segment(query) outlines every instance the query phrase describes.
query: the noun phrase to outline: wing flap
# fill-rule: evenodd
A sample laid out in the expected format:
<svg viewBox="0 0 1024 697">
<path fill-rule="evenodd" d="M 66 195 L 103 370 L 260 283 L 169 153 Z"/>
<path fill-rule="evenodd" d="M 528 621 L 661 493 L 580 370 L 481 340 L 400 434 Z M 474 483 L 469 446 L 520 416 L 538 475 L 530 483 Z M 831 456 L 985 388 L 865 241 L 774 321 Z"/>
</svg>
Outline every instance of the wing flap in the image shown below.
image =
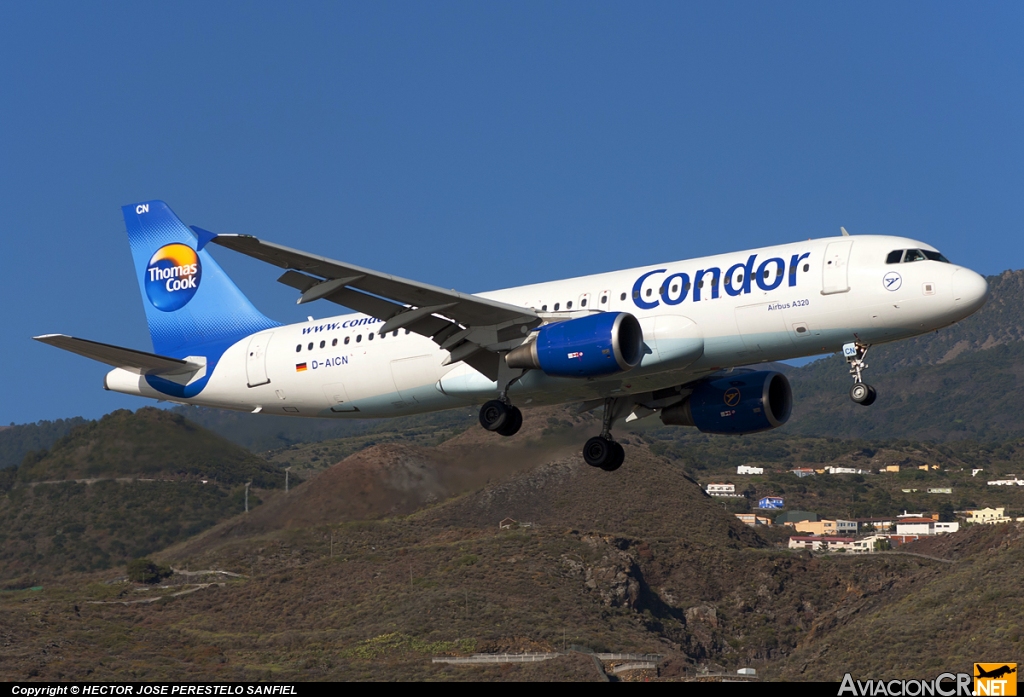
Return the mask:
<svg viewBox="0 0 1024 697">
<path fill-rule="evenodd" d="M 453 304 L 444 314 L 465 326 L 500 324 L 508 322 L 520 324 L 539 324 L 540 320 L 534 310 L 397 277 L 267 242 L 251 236 L 224 234 L 211 239 L 214 243 L 282 268 L 319 277 L 326 280 L 345 279 L 344 287 L 389 299 L 403 305 L 422 307 Z M 297 277 L 287 274 L 280 280 L 296 288 Z M 323 297 L 343 305 L 342 297 L 335 292 Z M 344 304 L 362 312 L 359 307 Z"/>
<path fill-rule="evenodd" d="M 185 360 L 177 359 L 60 334 L 32 337 L 37 341 L 119 368 L 144 375 L 157 375 L 166 376 L 191 374 L 201 370 L 206 366 Z"/>
</svg>

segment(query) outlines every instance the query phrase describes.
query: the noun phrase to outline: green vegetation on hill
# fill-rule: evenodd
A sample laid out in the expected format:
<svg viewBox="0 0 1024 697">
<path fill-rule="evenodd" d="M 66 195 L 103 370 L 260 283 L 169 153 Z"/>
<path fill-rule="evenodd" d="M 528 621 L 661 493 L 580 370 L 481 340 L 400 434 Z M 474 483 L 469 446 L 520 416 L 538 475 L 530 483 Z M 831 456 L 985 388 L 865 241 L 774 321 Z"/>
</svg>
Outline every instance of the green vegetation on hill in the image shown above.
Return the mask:
<svg viewBox="0 0 1024 697">
<path fill-rule="evenodd" d="M 134 477 L 150 478 L 207 479 L 229 485 L 252 481 L 254 486 L 267 489 L 284 486 L 284 476 L 279 469 L 247 451 L 171 412 L 147 407 L 134 412 L 118 410 L 74 430 L 57 441 L 49 451 L 30 453 L 17 471 L 17 480 L 21 482 L 57 481 L 70 479 Z"/>
<path fill-rule="evenodd" d="M 277 467 L 174 413 L 147 407 L 134 413 L 123 409 L 78 427 L 57 440 L 51 449 L 29 453 L 21 466 L 0 469 L 0 581 L 53 578 L 63 573 L 110 569 L 190 537 L 244 510 L 244 482 L 251 482 L 256 490 L 283 488 L 285 474 Z M 255 490 L 250 493 L 250 508 L 261 503 Z M 291 476 L 292 486 L 299 484 L 302 478 Z"/>
<path fill-rule="evenodd" d="M 789 373 L 795 394 L 794 415 L 781 432 L 805 435 L 883 439 L 900 438 L 941 441 L 964 439 L 987 441 L 1024 438 L 1024 421 L 1018 417 L 1024 369 L 1024 271 L 1010 271 L 988 278 L 990 293 L 988 302 L 976 314 L 950 327 L 911 339 L 872 347 L 868 353 L 865 380 L 879 389 L 878 401 L 868 409 L 852 403 L 847 396 L 852 381 L 841 355 L 817 361 Z"/>
<path fill-rule="evenodd" d="M 129 483 L 107 480 L 91 484 L 66 483 L 16 487 L 0 499 L 0 581 L 20 587 L 71 572 L 88 572 L 122 566 L 132 559 L 148 555 L 192 536 L 244 510 L 243 487 L 237 486 L 230 490 L 212 484 L 204 485 L 198 482 L 138 481 Z M 250 492 L 250 507 L 255 507 L 260 500 Z"/>
<path fill-rule="evenodd" d="M 84 418 L 76 417 L 68 419 L 60 419 L 53 421 L 41 421 L 34 423 L 18 425 L 13 424 L 0 430 L 0 469 L 19 465 L 29 452 L 48 449 L 53 443 L 76 427 L 89 423 Z"/>
<path fill-rule="evenodd" d="M 285 450 L 301 444 L 354 439 L 367 445 L 406 437 L 426 434 L 433 438 L 438 434 L 453 431 L 457 432 L 477 422 L 477 412 L 473 407 L 390 419 L 353 420 L 347 419 L 316 419 L 245 413 L 201 407 L 179 406 L 171 411 L 256 453 Z M 331 452 L 343 453 L 331 463 L 352 452 L 349 448 L 339 451 L 336 445 Z"/>
</svg>

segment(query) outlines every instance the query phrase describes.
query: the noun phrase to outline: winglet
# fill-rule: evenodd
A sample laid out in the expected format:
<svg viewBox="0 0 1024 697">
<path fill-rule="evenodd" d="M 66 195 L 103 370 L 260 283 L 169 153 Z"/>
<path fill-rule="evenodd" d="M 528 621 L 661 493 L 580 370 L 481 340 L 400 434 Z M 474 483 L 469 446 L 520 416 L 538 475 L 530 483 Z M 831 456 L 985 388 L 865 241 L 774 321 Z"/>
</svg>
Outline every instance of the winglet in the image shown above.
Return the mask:
<svg viewBox="0 0 1024 697">
<path fill-rule="evenodd" d="M 844 229 L 846 228 L 841 226 L 840 229 L 843 237 L 848 237 L 850 236 L 846 229 Z"/>
<path fill-rule="evenodd" d="M 215 239 L 218 235 L 194 225 L 190 227 L 197 236 L 198 240 L 197 251 L 202 250 L 207 244 Z"/>
</svg>

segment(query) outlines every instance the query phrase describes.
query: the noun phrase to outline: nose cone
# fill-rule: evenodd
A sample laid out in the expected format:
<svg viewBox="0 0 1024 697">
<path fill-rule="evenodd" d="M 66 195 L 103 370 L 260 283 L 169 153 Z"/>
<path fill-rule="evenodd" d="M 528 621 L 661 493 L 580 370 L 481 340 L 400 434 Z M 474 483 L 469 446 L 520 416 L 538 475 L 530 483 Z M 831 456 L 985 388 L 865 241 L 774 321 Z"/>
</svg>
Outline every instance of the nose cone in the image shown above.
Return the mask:
<svg viewBox="0 0 1024 697">
<path fill-rule="evenodd" d="M 987 298 L 988 286 L 984 277 L 967 268 L 959 268 L 953 273 L 952 284 L 955 307 L 958 312 L 962 312 L 964 317 L 968 316 L 983 306 Z"/>
</svg>

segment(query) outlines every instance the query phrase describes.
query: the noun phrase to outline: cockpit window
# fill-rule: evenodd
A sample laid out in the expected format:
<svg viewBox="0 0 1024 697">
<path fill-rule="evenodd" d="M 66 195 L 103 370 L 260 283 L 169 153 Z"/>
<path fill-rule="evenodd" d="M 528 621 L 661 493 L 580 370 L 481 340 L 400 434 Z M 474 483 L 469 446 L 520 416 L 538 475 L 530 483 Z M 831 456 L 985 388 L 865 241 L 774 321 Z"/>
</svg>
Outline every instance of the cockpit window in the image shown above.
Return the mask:
<svg viewBox="0 0 1024 697">
<path fill-rule="evenodd" d="M 951 263 L 940 253 L 928 250 L 914 249 L 908 250 L 896 250 L 892 251 L 887 255 L 886 262 L 888 264 L 906 263 L 926 260 L 937 261 L 944 263 Z"/>
</svg>

